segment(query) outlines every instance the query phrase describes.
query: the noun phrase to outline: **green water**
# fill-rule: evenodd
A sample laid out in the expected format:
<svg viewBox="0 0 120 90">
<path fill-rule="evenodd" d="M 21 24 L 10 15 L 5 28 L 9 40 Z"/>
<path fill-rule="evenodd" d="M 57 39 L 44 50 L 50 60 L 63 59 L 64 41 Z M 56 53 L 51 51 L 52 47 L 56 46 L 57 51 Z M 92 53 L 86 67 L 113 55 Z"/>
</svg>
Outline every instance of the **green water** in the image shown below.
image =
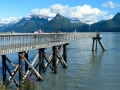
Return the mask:
<svg viewBox="0 0 120 90">
<path fill-rule="evenodd" d="M 36 86 L 38 90 L 120 90 L 120 33 L 102 33 L 102 41 L 106 48 L 106 51 L 102 51 L 102 49 L 98 43 L 97 53 L 96 51 L 92 52 L 92 39 L 85 39 L 72 41 L 67 47 L 67 60 L 68 68 L 63 68 L 62 65 L 58 65 L 56 74 L 53 74 L 50 68 L 49 67 L 45 73 L 42 73 L 42 75 L 44 79 L 43 81 L 37 82 Z M 14 60 L 13 61 L 14 63 L 18 63 L 17 60 L 15 60 L 16 55 L 12 54 L 14 55 L 9 55 L 7 56 Z M 32 51 L 30 55 L 30 58 L 33 58 L 36 51 Z M 0 74 L 2 77 L 2 70 L 1 68 Z"/>
</svg>

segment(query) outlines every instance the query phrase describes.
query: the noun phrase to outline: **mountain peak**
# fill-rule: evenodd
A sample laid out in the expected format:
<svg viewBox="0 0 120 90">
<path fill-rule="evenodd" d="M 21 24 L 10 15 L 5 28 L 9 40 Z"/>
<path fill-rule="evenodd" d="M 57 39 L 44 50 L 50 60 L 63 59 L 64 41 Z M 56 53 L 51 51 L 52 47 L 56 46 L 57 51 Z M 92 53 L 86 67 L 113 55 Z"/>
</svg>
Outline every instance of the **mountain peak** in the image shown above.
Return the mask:
<svg viewBox="0 0 120 90">
<path fill-rule="evenodd" d="M 120 19 L 120 12 L 119 12 L 112 18 L 115 19 Z"/>
<path fill-rule="evenodd" d="M 58 12 L 58 14 L 56 14 L 56 17 L 60 17 L 61 16 Z"/>
<path fill-rule="evenodd" d="M 62 15 L 61 16 L 58 12 L 58 14 L 56 14 L 55 18 L 59 18 L 63 16 Z"/>
</svg>

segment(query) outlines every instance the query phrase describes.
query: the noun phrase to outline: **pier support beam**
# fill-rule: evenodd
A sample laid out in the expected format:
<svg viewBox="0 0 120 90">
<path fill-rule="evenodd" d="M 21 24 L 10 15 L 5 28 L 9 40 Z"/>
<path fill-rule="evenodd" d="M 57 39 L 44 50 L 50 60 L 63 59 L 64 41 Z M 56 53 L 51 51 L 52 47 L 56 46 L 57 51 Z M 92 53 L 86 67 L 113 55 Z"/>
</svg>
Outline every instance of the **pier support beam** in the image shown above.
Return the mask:
<svg viewBox="0 0 120 90">
<path fill-rule="evenodd" d="M 40 49 L 39 50 L 39 73 L 40 75 L 45 67 L 44 64 L 44 58 L 43 51 L 44 53 L 44 48 Z"/>
<path fill-rule="evenodd" d="M 93 39 L 92 51 L 98 50 L 97 49 L 97 41 L 98 41 L 104 52 L 106 49 L 102 42 L 101 41 L 102 36 L 99 32 L 97 35 L 97 37 L 91 39 Z M 96 44 L 95 42 L 96 40 Z"/>
<path fill-rule="evenodd" d="M 25 71 L 26 73 L 28 69 L 28 65 L 25 61 Z M 24 55 L 27 60 L 28 60 L 28 52 L 25 52 L 25 55 Z"/>
<path fill-rule="evenodd" d="M 4 55 L 2 55 L 2 66 L 3 78 L 3 85 L 5 85 L 6 81 L 6 56 Z"/>
<path fill-rule="evenodd" d="M 69 44 L 64 44 L 63 47 L 63 58 L 66 64 L 67 64 L 67 45 Z M 64 63 L 64 68 L 66 68 L 67 67 Z"/>
<path fill-rule="evenodd" d="M 21 67 L 19 70 L 19 85 L 21 85 L 23 76 L 22 63 L 22 58 L 20 56 L 21 53 L 23 56 L 22 52 L 18 52 L 18 60 L 19 64 Z"/>
<path fill-rule="evenodd" d="M 98 41 L 104 52 L 106 50 L 105 46 L 103 44 L 99 39 Z"/>
<path fill-rule="evenodd" d="M 3 86 L 4 84 L 7 88 L 10 84 L 10 82 L 14 81 L 15 85 L 18 87 L 19 86 L 17 82 L 14 78 L 16 74 L 19 70 L 20 69 L 20 65 L 15 65 L 11 60 L 6 57 L 6 55 L 2 55 L 2 65 L 3 69 L 2 67 L 3 71 Z M 7 64 L 11 64 L 14 68 L 14 70 L 12 72 L 10 69 L 7 65 L 6 61 L 9 63 Z M 7 70 L 10 75 L 8 79 L 7 78 L 6 71 L 7 73 Z"/>
<path fill-rule="evenodd" d="M 52 63 L 54 70 L 54 71 L 52 72 L 57 73 L 57 63 L 56 50 L 56 46 L 54 46 L 52 47 L 53 53 L 53 63 Z"/>
<path fill-rule="evenodd" d="M 19 53 L 20 56 L 29 66 L 30 67 L 29 70 L 28 69 L 23 78 L 24 80 L 27 76 L 30 70 L 32 70 L 35 74 L 38 80 L 43 80 L 43 78 L 37 71 L 33 66 L 39 55 L 39 53 L 37 53 L 33 61 L 31 62 L 33 63 L 28 62 L 30 61 L 28 60 L 24 57 L 22 53 Z"/>
<path fill-rule="evenodd" d="M 93 39 L 92 51 L 98 50 L 97 49 L 97 45 L 96 44 L 98 43 L 94 43 L 98 41 L 96 40 L 98 39 L 94 38 Z"/>
</svg>

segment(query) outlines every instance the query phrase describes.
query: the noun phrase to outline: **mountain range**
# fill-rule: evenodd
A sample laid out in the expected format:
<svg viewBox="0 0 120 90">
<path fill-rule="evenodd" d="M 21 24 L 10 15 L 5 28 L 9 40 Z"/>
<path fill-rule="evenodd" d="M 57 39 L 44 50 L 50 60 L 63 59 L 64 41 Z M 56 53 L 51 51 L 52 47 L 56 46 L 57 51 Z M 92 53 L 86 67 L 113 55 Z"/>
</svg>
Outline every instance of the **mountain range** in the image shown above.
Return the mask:
<svg viewBox="0 0 120 90">
<path fill-rule="evenodd" d="M 34 32 L 40 30 L 38 29 L 42 29 L 45 32 L 54 32 L 58 30 L 60 30 L 62 32 L 72 32 L 76 30 L 76 31 L 81 32 L 89 32 L 87 31 L 94 32 L 96 31 L 101 32 L 120 32 L 120 13 L 118 12 L 112 19 L 108 20 L 100 21 L 96 23 L 89 25 L 80 21 L 81 20 L 73 19 L 69 19 L 59 14 L 58 14 L 50 20 L 50 17 L 43 17 L 37 16 L 25 17 L 20 20 L 18 21 L 20 22 L 14 23 L 13 23 L 5 25 L 0 25 L 0 31 L 3 32 L 12 32 L 10 31 L 19 32 Z"/>
</svg>

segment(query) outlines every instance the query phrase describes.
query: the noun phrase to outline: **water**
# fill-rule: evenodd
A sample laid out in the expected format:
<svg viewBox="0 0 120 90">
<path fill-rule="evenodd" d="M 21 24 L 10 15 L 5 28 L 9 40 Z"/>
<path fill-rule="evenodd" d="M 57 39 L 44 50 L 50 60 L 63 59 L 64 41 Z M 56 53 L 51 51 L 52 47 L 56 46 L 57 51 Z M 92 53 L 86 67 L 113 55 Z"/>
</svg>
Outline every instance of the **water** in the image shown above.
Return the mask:
<svg viewBox="0 0 120 90">
<path fill-rule="evenodd" d="M 53 74 L 49 67 L 46 72 L 42 74 L 42 75 L 44 79 L 43 81 L 37 82 L 37 86 L 38 90 L 120 90 L 120 49 L 120 33 L 102 33 L 103 36 L 102 41 L 104 44 L 106 48 L 106 51 L 102 51 L 102 49 L 98 44 L 97 52 L 92 52 L 92 39 L 88 39 L 78 40 L 73 41 L 67 46 L 67 50 L 68 68 L 62 68 L 62 66 L 60 65 L 58 65 L 58 72 L 57 74 Z M 15 62 L 17 61 L 13 59 L 18 55 L 15 55 L 13 54 L 12 56 L 8 56 Z M 31 51 L 30 58 L 34 57 L 34 55 L 32 53 L 36 53 L 38 51 Z M 3 71 L 0 71 L 0 75 L 1 73 Z"/>
</svg>

